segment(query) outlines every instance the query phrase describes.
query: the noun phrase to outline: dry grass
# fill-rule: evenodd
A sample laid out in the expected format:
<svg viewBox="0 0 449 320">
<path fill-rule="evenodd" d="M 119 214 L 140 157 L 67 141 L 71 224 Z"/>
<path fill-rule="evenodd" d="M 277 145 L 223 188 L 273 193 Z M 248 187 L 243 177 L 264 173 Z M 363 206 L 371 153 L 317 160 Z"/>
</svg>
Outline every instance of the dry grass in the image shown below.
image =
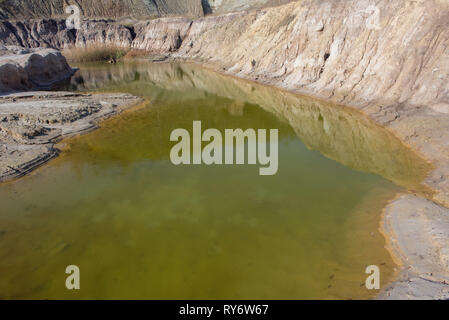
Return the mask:
<svg viewBox="0 0 449 320">
<path fill-rule="evenodd" d="M 83 62 L 106 61 L 111 61 L 116 62 L 123 58 L 127 53 L 129 49 L 122 48 L 111 46 L 92 46 L 85 48 L 74 48 L 66 49 L 62 51 L 63 54 L 69 62 Z"/>
<path fill-rule="evenodd" d="M 133 49 L 129 51 L 128 51 L 124 57 L 126 59 L 141 58 L 148 57 L 149 53 L 145 50 L 141 50 Z"/>
</svg>

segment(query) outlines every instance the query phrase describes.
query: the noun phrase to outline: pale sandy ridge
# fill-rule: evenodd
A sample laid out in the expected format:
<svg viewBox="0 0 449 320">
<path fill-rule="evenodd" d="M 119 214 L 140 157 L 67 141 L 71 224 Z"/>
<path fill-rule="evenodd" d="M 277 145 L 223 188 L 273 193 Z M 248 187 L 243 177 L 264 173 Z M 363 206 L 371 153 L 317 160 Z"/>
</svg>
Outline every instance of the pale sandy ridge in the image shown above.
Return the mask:
<svg viewBox="0 0 449 320">
<path fill-rule="evenodd" d="M 59 151 L 55 146 L 61 139 L 93 130 L 97 127 L 98 122 L 119 113 L 123 110 L 139 103 L 142 99 L 126 94 L 81 94 L 66 92 L 48 92 L 44 91 L 32 92 L 17 93 L 0 96 L 0 181 L 7 181 L 27 174 L 58 155 Z"/>
</svg>

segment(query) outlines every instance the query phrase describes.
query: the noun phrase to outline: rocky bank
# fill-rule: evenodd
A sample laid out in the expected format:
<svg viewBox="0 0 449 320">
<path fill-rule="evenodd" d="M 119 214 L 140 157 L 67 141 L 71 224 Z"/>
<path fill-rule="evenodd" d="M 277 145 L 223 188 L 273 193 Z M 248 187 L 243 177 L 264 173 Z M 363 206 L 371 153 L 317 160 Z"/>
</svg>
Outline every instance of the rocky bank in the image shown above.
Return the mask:
<svg viewBox="0 0 449 320">
<path fill-rule="evenodd" d="M 79 94 L 67 92 L 48 92 L 42 91 L 32 92 L 17 93 L 0 96 L 0 181 L 5 181 L 25 175 L 50 159 L 58 155 L 59 151 L 55 148 L 55 144 L 63 138 L 88 131 L 94 129 L 99 121 L 118 113 L 125 108 L 137 104 L 143 100 L 127 94 Z"/>
</svg>

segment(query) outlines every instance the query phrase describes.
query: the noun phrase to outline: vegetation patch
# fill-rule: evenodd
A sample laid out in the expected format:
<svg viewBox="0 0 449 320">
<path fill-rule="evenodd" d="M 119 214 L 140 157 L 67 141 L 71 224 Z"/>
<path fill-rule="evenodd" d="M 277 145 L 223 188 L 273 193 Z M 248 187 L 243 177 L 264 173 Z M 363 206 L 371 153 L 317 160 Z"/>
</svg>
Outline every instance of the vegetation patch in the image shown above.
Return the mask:
<svg viewBox="0 0 449 320">
<path fill-rule="evenodd" d="M 120 60 L 126 55 L 129 49 L 119 47 L 111 46 L 91 46 L 84 48 L 72 48 L 61 51 L 68 61 L 73 62 L 83 62 L 106 61 L 112 63 L 118 62 Z"/>
</svg>

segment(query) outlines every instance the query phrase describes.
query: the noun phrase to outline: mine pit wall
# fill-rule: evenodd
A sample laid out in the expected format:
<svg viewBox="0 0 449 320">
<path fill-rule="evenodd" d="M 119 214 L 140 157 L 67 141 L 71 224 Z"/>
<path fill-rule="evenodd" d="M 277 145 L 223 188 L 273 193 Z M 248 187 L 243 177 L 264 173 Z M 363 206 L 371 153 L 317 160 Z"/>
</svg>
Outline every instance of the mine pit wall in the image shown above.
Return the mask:
<svg viewBox="0 0 449 320">
<path fill-rule="evenodd" d="M 25 22 L 0 22 L 0 44 L 30 47 L 52 47 L 57 48 L 99 46 L 115 46 L 143 50 L 149 53 L 190 60 L 210 66 L 222 72 L 254 80 L 360 109 L 380 124 L 392 128 L 401 139 L 441 167 L 447 168 L 426 182 L 443 190 L 434 197 L 438 202 L 449 205 L 449 178 L 443 173 L 449 171 L 449 147 L 445 141 L 449 141 L 447 120 L 449 110 L 449 0 L 380 0 L 374 3 L 370 0 L 325 1 L 305 0 L 271 8 L 207 16 L 197 19 L 181 17 L 167 17 L 140 22 L 130 26 L 108 20 L 84 21 L 79 30 L 67 30 L 64 20 L 37 20 Z"/>
<path fill-rule="evenodd" d="M 378 1 L 375 8 L 367 12 L 372 4 L 370 0 L 352 1 L 319 1 L 309 0 L 252 12 L 241 12 L 190 20 L 179 18 L 165 18 L 136 25 L 137 35 L 132 44 L 133 48 L 198 62 L 225 73 L 242 77 L 357 108 L 385 127 L 389 127 L 405 142 L 440 168 L 426 182 L 437 190 L 434 200 L 449 207 L 449 145 L 449 29 L 449 5 L 448 1 L 432 0 L 422 1 L 386 0 Z M 378 22 L 373 13 L 378 8 Z"/>
<path fill-rule="evenodd" d="M 61 81 L 68 79 L 76 72 L 70 67 L 65 58 L 58 50 L 52 49 L 36 49 L 10 48 L 6 53 L 0 45 L 0 51 L 6 54 L 0 57 L 0 95 L 17 91 L 26 91 L 36 89 L 43 89 L 50 88 L 55 84 Z"/>
</svg>

